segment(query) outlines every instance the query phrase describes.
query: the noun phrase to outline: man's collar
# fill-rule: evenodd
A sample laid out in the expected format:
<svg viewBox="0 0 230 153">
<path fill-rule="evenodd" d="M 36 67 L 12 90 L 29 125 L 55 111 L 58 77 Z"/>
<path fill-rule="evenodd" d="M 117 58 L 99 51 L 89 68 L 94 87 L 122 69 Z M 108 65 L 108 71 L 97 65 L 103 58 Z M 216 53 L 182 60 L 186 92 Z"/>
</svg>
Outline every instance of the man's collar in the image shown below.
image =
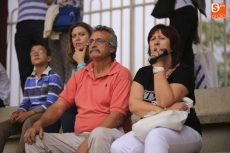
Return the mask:
<svg viewBox="0 0 230 153">
<path fill-rule="evenodd" d="M 48 66 L 45 71 L 43 71 L 42 75 L 49 75 L 49 71 L 52 69 Z M 31 75 L 32 76 L 36 76 L 36 68 L 34 66 L 34 69 Z"/>
<path fill-rule="evenodd" d="M 117 73 L 118 69 L 114 67 L 120 67 L 120 65 L 116 60 L 115 58 L 107 73 L 105 74 L 108 75 L 114 75 L 112 74 Z M 92 71 L 93 71 L 93 62 L 94 61 L 90 62 L 87 66 L 85 70 L 89 72 Z"/>
</svg>

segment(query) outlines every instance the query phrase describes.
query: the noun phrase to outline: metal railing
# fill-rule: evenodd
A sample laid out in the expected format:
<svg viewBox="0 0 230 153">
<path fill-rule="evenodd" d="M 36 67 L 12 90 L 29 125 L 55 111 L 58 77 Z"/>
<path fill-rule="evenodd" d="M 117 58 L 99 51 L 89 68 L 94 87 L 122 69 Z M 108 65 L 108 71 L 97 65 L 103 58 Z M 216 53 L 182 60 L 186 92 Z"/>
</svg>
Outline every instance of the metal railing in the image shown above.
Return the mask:
<svg viewBox="0 0 230 153">
<path fill-rule="evenodd" d="M 117 58 L 116 58 L 119 62 L 130 70 L 133 76 L 139 68 L 143 66 L 148 64 L 147 59 L 148 58 L 147 51 L 148 46 L 147 41 L 147 35 L 150 28 L 159 23 L 163 23 L 168 24 L 170 20 L 166 19 L 161 19 L 161 20 L 154 18 L 150 15 L 154 5 L 156 1 L 144 0 L 129 0 L 131 1 L 123 0 L 85 0 L 84 9 L 84 19 L 82 20 L 93 26 L 100 24 L 106 25 L 112 27 L 115 31 L 118 37 L 118 41 Z M 12 69 L 18 66 L 16 61 L 12 60 L 13 55 L 14 57 L 15 52 L 13 40 L 14 40 L 14 34 L 13 32 L 17 21 L 13 21 L 13 16 L 17 9 L 14 9 L 11 13 L 11 17 L 8 23 L 9 29 L 9 39 L 8 46 L 9 46 L 7 63 L 9 68 L 7 71 L 11 80 L 17 80 L 17 84 L 12 84 L 12 92 L 14 91 L 16 93 L 11 94 L 11 100 L 16 98 L 19 103 L 11 105 L 17 105 L 21 102 L 22 96 L 20 87 L 19 82 L 19 76 L 17 71 L 17 76 L 12 73 L 19 70 Z M 227 86 L 227 69 L 228 71 L 227 65 L 228 59 L 227 58 L 226 25 L 226 19 L 223 20 L 224 25 L 223 29 L 224 42 L 223 46 L 224 54 L 224 66 L 225 86 Z M 212 36 L 210 40 L 212 45 L 210 47 L 213 52 L 214 48 L 213 46 L 214 44 L 214 24 L 211 24 L 211 29 Z M 199 25 L 199 32 L 202 33 L 202 27 L 203 26 Z M 200 14 L 200 24 L 202 20 L 202 18 Z M 222 1 L 226 4 L 226 0 Z M 210 2 L 213 3 L 213 0 Z"/>
</svg>

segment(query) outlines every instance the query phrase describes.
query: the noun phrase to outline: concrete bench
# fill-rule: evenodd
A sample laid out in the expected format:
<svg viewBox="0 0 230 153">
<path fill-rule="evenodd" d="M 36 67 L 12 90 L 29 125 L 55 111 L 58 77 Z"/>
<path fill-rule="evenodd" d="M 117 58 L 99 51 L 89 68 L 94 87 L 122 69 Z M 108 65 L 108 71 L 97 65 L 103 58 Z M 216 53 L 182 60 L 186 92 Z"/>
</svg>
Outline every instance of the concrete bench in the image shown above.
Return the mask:
<svg viewBox="0 0 230 153">
<path fill-rule="evenodd" d="M 10 116 L 13 112 L 17 110 L 18 107 L 3 107 L 5 108 L 0 108 L 0 122 L 4 121 L 10 118 Z"/>
<path fill-rule="evenodd" d="M 197 114 L 200 120 L 203 134 L 202 133 L 203 138 L 203 142 L 202 153 L 213 152 L 230 152 L 230 98 L 230 87 L 223 87 L 221 88 L 217 88 L 200 90 L 196 90 L 195 92 L 196 100 L 197 102 L 195 106 Z"/>
</svg>

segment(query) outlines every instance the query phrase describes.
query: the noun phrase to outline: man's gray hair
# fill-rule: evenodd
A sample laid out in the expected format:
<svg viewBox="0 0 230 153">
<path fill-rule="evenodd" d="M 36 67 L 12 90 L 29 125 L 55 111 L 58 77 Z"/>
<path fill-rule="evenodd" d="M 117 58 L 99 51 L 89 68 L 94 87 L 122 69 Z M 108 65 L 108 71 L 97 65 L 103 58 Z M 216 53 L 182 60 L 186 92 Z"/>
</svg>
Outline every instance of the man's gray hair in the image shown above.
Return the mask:
<svg viewBox="0 0 230 153">
<path fill-rule="evenodd" d="M 114 60 L 116 56 L 117 44 L 117 37 L 113 29 L 109 27 L 101 25 L 99 25 L 93 28 L 94 29 L 93 32 L 98 31 L 105 31 L 109 33 L 110 35 L 110 40 L 109 42 L 110 46 L 114 48 L 115 49 L 114 53 L 111 53 L 111 57 L 113 61 Z"/>
</svg>

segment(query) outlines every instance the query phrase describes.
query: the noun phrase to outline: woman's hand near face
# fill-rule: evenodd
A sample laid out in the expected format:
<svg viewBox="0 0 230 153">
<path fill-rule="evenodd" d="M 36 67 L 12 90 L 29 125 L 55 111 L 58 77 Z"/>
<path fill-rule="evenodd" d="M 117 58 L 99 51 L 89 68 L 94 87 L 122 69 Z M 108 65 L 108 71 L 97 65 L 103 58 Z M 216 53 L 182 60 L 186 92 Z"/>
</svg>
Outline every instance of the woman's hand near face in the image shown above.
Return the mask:
<svg viewBox="0 0 230 153">
<path fill-rule="evenodd" d="M 167 62 L 169 59 L 168 60 L 169 56 L 168 54 L 169 54 L 167 50 L 165 48 L 165 51 L 163 51 L 167 53 L 164 53 L 159 54 L 160 50 L 162 52 L 160 49 L 158 52 L 158 54 L 156 58 L 157 58 L 157 61 L 153 64 L 151 65 L 154 66 L 163 66 L 164 67 Z"/>
<path fill-rule="evenodd" d="M 165 65 L 167 58 L 166 57 L 163 57 L 159 58 L 153 65 L 152 63 L 153 68 L 155 66 L 165 67 Z"/>
<path fill-rule="evenodd" d="M 82 51 L 75 49 L 75 51 L 73 55 L 73 59 L 79 64 L 84 62 L 85 54 L 87 46 L 85 46 Z"/>
</svg>

